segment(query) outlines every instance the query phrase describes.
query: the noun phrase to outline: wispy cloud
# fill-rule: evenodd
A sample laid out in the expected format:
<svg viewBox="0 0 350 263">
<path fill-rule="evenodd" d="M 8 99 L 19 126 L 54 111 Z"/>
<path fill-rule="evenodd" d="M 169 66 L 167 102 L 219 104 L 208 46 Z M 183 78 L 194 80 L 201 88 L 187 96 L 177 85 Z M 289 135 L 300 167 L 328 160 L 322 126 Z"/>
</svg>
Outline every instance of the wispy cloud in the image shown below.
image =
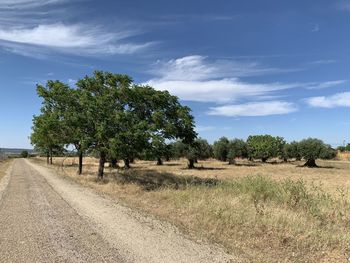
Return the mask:
<svg viewBox="0 0 350 263">
<path fill-rule="evenodd" d="M 310 24 L 311 28 L 310 31 L 313 32 L 319 32 L 320 30 L 320 25 L 316 23 L 312 23 Z"/>
<path fill-rule="evenodd" d="M 209 115 L 222 116 L 233 117 L 246 116 L 244 117 L 251 116 L 262 116 L 277 115 L 286 114 L 294 112 L 298 110 L 297 106 L 293 103 L 282 101 L 266 101 L 262 102 L 252 102 L 243 104 L 239 104 L 227 105 L 216 107 L 212 107 L 208 113 Z"/>
<path fill-rule="evenodd" d="M 310 62 L 307 64 L 313 65 L 317 65 L 330 64 L 335 63 L 338 61 L 331 59 L 325 59 L 321 60 L 318 60 Z"/>
<path fill-rule="evenodd" d="M 338 86 L 347 82 L 347 80 L 337 80 L 333 81 L 329 81 L 317 83 L 306 83 L 305 86 L 306 89 L 311 89 L 309 90 L 316 89 L 324 89 L 332 87 Z"/>
<path fill-rule="evenodd" d="M 202 132 L 211 131 L 215 129 L 215 127 L 213 126 L 206 126 L 196 125 L 195 130 L 198 132 Z"/>
<path fill-rule="evenodd" d="M 338 1 L 336 4 L 337 9 L 340 10 L 346 11 L 350 11 L 350 5 L 349 1 L 345 0 L 341 0 L 343 1 Z"/>
<path fill-rule="evenodd" d="M 132 28 L 120 22 L 119 27 L 109 28 L 95 23 L 93 24 L 88 21 L 84 23 L 83 21 L 79 24 L 68 22 L 67 16 L 71 16 L 73 11 L 70 8 L 70 4 L 76 2 L 89 0 L 76 0 L 72 1 L 64 0 L 5 0 L 0 2 L 0 47 L 6 51 L 28 56 L 39 58 L 45 58 L 55 53 L 65 53 L 83 56 L 95 56 L 125 54 L 133 54 L 154 45 L 154 42 L 144 42 L 138 43 L 130 38 L 144 33 L 136 27 Z M 66 22 L 62 24 L 62 16 L 64 16 Z"/>
<path fill-rule="evenodd" d="M 0 45 L 10 51 L 24 55 L 32 54 L 33 52 L 42 54 L 46 52 L 55 51 L 68 53 L 72 53 L 80 55 L 99 55 L 104 54 L 108 55 L 119 54 L 127 54 L 134 53 L 151 45 L 153 43 L 145 43 L 141 44 L 129 43 L 125 40 L 136 33 L 132 32 L 122 31 L 110 33 L 104 32 L 101 28 L 95 27 L 90 27 L 81 25 L 50 24 L 52 25 L 40 25 L 28 28 L 16 28 L 8 29 L 0 28 Z"/>
<path fill-rule="evenodd" d="M 308 104 L 312 107 L 327 108 L 346 107 L 350 107 L 350 92 L 342 92 L 344 93 L 339 93 L 329 96 L 323 96 L 313 97 L 306 99 L 307 104 Z"/>
<path fill-rule="evenodd" d="M 0 9 L 28 9 L 37 7 L 42 6 L 47 6 L 52 4 L 56 4 L 60 3 L 67 2 L 67 0 L 2 0 L 0 3 Z"/>
<path fill-rule="evenodd" d="M 150 72 L 156 76 L 146 83 L 160 90 L 167 90 L 184 100 L 193 101 L 206 102 L 227 103 L 243 99 L 248 100 L 260 100 L 275 99 L 277 95 L 276 92 L 283 90 L 297 88 L 306 88 L 311 89 L 320 88 L 324 88 L 336 85 L 339 85 L 345 81 L 335 81 L 320 83 L 254 83 L 242 80 L 243 77 L 285 73 L 290 70 L 270 67 L 265 67 L 255 62 L 247 62 L 239 60 L 209 60 L 209 58 L 202 56 L 189 56 L 171 60 L 165 62 L 157 62 L 154 66 L 154 70 Z"/>
</svg>

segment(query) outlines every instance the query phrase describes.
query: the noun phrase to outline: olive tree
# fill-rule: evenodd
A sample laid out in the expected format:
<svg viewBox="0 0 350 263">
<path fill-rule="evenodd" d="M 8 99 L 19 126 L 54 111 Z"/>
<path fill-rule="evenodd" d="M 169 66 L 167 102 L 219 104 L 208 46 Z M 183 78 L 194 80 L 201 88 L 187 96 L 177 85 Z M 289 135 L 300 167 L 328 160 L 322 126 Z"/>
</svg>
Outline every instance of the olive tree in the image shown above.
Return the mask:
<svg viewBox="0 0 350 263">
<path fill-rule="evenodd" d="M 263 163 L 264 162 L 265 162 L 270 158 L 276 157 L 280 157 L 282 154 L 282 150 L 285 143 L 284 139 L 281 137 L 274 137 L 270 135 L 255 135 L 253 136 L 249 136 L 247 140 L 247 144 L 249 157 L 256 159 L 261 159 Z"/>
<path fill-rule="evenodd" d="M 300 142 L 294 141 L 291 142 L 286 144 L 284 148 L 287 158 L 294 158 L 298 161 L 302 160 L 301 159 L 301 157 L 299 147 L 299 143 Z"/>
<path fill-rule="evenodd" d="M 321 140 L 314 138 L 309 138 L 303 140 L 299 142 L 299 148 L 300 156 L 306 160 L 306 162 L 304 166 L 312 168 L 317 167 L 316 160 L 316 159 L 320 158 L 325 159 L 331 159 L 335 157 L 335 151 L 328 145 L 327 145 Z"/>
<path fill-rule="evenodd" d="M 221 137 L 219 140 L 214 142 L 213 147 L 213 153 L 215 158 L 221 161 L 227 161 L 229 149 L 228 148 L 229 144 L 229 140 L 225 137 Z"/>
<path fill-rule="evenodd" d="M 235 159 L 238 158 L 246 158 L 248 154 L 247 145 L 245 141 L 240 139 L 233 139 L 235 140 L 230 140 L 228 146 L 228 152 L 227 157 L 229 161 L 229 164 L 235 164 Z"/>
</svg>

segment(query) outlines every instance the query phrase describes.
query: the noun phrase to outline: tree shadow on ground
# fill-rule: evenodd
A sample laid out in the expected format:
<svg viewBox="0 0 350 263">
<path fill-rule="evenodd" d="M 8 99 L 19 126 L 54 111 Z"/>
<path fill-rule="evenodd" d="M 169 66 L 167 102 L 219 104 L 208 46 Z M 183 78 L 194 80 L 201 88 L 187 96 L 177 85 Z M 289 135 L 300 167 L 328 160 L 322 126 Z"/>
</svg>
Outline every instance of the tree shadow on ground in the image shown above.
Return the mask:
<svg viewBox="0 0 350 263">
<path fill-rule="evenodd" d="M 234 164 L 226 164 L 233 167 L 237 166 L 238 167 L 250 167 L 261 166 L 261 164 L 255 163 L 238 163 Z"/>
<path fill-rule="evenodd" d="M 147 191 L 151 191 L 156 190 L 162 188 L 183 189 L 189 186 L 205 186 L 209 187 L 217 185 L 219 182 L 219 180 L 211 178 L 204 178 L 184 176 L 180 176 L 170 173 L 165 173 L 152 170 L 147 171 L 129 170 L 124 171 L 113 174 L 115 179 L 120 183 L 134 183 L 140 185 L 143 189 Z"/>
<path fill-rule="evenodd" d="M 302 168 L 317 169 L 340 169 L 340 168 L 332 166 L 319 166 L 319 165 L 315 167 L 310 167 L 303 165 L 298 165 L 295 167 Z"/>
<path fill-rule="evenodd" d="M 163 165 L 166 166 L 180 166 L 183 164 L 179 163 L 168 163 L 164 162 Z"/>
</svg>

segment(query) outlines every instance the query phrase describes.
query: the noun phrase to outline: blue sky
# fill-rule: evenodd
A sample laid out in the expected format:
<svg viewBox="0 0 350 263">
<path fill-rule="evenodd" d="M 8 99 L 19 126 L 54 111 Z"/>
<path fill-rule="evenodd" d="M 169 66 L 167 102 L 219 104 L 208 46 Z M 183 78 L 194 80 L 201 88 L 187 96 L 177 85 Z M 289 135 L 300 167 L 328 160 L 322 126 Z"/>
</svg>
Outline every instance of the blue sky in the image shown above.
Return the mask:
<svg viewBox="0 0 350 263">
<path fill-rule="evenodd" d="M 350 1 L 322 0 L 307 1 L 259 0 L 254 1 L 192 0 L 165 1 L 157 0 L 116 0 L 112 1 L 72 0 L 0 0 L 0 147 L 31 147 L 28 138 L 30 134 L 33 114 L 38 114 L 41 102 L 35 91 L 37 83 L 43 84 L 49 79 L 61 80 L 73 86 L 76 80 L 98 69 L 131 75 L 136 83 L 150 84 L 157 89 L 167 90 L 176 95 L 193 110 L 199 135 L 212 142 L 221 136 L 244 138 L 253 134 L 269 134 L 283 136 L 288 141 L 311 137 L 317 137 L 335 146 L 350 142 L 350 34 Z"/>
</svg>

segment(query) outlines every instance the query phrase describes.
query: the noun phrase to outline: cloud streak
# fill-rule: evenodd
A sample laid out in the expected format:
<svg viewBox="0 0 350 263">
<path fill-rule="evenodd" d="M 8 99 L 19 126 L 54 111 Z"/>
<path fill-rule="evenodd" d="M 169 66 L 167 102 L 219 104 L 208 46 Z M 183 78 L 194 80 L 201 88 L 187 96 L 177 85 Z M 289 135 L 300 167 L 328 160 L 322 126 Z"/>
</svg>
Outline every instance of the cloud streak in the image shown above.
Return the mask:
<svg viewBox="0 0 350 263">
<path fill-rule="evenodd" d="M 161 90 L 167 90 L 184 100 L 191 101 L 205 102 L 226 103 L 242 100 L 266 100 L 266 98 L 272 99 L 277 96 L 276 92 L 289 89 L 301 88 L 306 89 L 318 89 L 331 87 L 345 83 L 345 80 L 341 80 L 316 83 L 280 83 L 276 82 L 272 83 L 252 83 L 241 79 L 247 77 L 289 72 L 289 69 L 282 69 L 270 67 L 265 67 L 255 62 L 248 62 L 237 60 L 225 60 L 223 59 L 210 61 L 207 57 L 201 56 L 188 56 L 170 60 L 166 62 L 157 62 L 151 72 L 156 76 L 145 83 Z"/>
<path fill-rule="evenodd" d="M 66 2 L 69 2 L 66 0 L 2 0 L 0 3 L 0 9 L 29 9 L 33 8 L 46 6 L 54 4 L 58 4 Z"/>
<path fill-rule="evenodd" d="M 350 92 L 345 92 L 341 93 L 337 93 L 333 95 L 329 96 L 321 96 L 313 97 L 306 99 L 307 104 L 312 107 L 323 108 L 327 108 L 346 107 L 350 107 Z"/>
<path fill-rule="evenodd" d="M 114 32 L 105 32 L 97 27 L 90 27 L 82 25 L 65 25 L 60 23 L 58 24 L 40 25 L 28 28 L 12 28 L 8 29 L 0 28 L 0 45 L 9 51 L 25 55 L 35 54 L 39 53 L 44 56 L 53 51 L 57 52 L 70 53 L 80 55 L 102 55 L 129 54 L 135 53 L 152 45 L 152 43 L 130 43 L 126 40 L 135 34 L 135 32 L 124 31 Z"/>
<path fill-rule="evenodd" d="M 263 116 L 276 115 L 287 114 L 298 111 L 298 109 L 296 105 L 292 103 L 283 101 L 266 101 L 262 102 L 252 102 L 243 104 L 239 104 L 227 105 L 216 107 L 211 107 L 208 113 L 210 115 L 218 116 L 235 117 L 250 117 Z"/>
</svg>

